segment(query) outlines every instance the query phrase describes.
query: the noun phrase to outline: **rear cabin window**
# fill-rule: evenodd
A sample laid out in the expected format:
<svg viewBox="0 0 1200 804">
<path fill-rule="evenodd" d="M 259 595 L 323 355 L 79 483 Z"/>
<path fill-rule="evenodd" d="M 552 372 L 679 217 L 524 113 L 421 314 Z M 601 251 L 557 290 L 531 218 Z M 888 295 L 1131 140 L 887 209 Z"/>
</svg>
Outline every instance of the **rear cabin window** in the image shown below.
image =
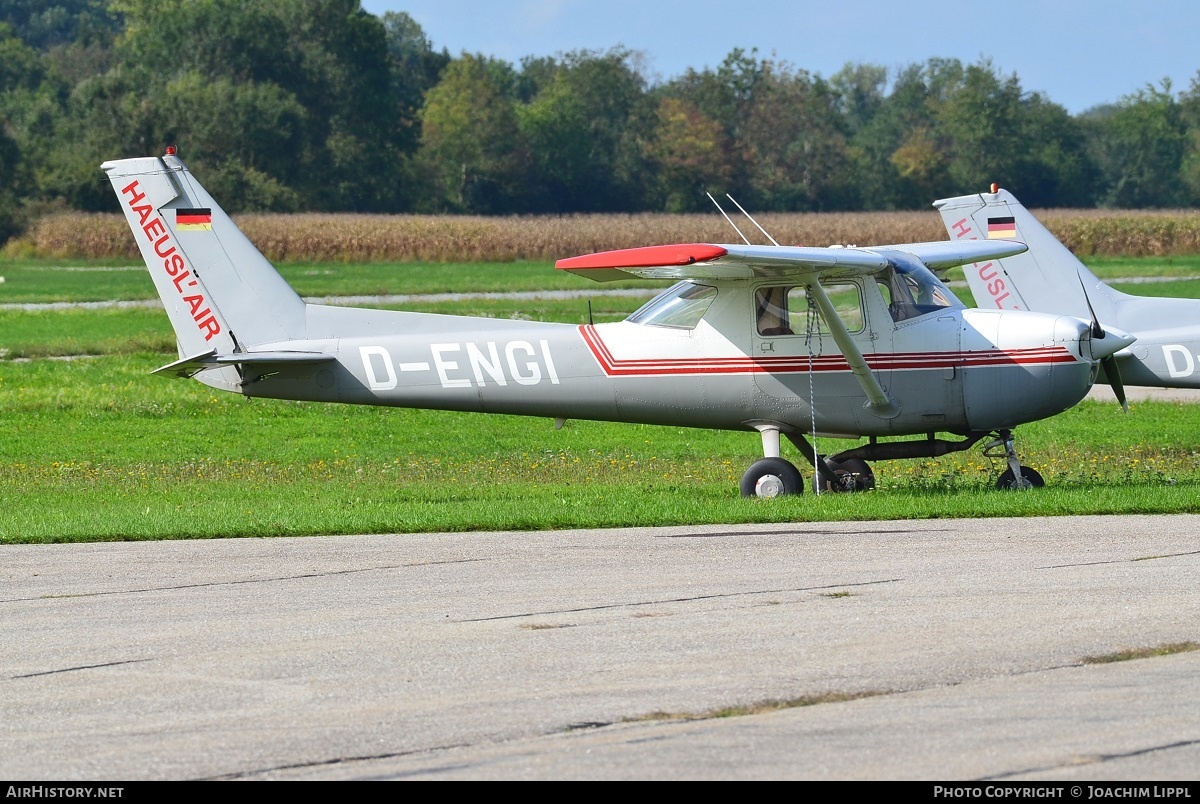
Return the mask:
<svg viewBox="0 0 1200 804">
<path fill-rule="evenodd" d="M 803 335 L 810 331 L 826 334 L 830 331 L 814 302 L 810 313 L 808 296 L 804 286 L 773 286 L 760 288 L 756 292 L 756 319 L 758 335 L 767 337 L 776 336 Z M 822 284 L 847 330 L 852 333 L 860 332 L 865 328 L 859 286 L 853 282 Z"/>
</svg>

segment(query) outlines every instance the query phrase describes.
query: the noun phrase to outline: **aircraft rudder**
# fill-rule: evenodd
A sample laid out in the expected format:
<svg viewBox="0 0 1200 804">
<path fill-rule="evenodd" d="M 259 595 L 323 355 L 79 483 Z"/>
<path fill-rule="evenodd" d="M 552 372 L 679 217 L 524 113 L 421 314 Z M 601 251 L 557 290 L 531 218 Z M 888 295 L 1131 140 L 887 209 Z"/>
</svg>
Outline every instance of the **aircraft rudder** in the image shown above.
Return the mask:
<svg viewBox="0 0 1200 804">
<path fill-rule="evenodd" d="M 233 352 L 249 344 L 280 341 L 303 337 L 305 329 L 305 304 L 173 153 L 165 156 L 108 161 L 101 166 L 109 178 L 175 330 L 182 358 L 214 349 L 221 353 Z"/>
<path fill-rule="evenodd" d="M 184 253 L 170 217 L 169 205 L 176 204 L 182 195 L 177 182 L 161 159 L 149 157 L 104 162 L 100 168 L 106 172 L 175 332 L 181 356 L 209 350 L 233 351 L 228 325 L 216 308 L 209 291 Z"/>
</svg>

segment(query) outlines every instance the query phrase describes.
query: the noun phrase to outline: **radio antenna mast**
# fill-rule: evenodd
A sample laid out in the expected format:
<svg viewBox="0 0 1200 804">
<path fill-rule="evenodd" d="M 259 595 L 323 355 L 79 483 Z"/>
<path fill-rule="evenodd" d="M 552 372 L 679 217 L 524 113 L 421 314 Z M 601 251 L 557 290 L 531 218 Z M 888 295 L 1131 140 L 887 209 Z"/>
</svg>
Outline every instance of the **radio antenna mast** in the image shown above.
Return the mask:
<svg viewBox="0 0 1200 804">
<path fill-rule="evenodd" d="M 710 193 L 706 192 L 706 194 L 718 209 L 728 222 L 735 230 L 747 246 L 752 244 L 733 221 L 729 217 Z"/>
<path fill-rule="evenodd" d="M 777 246 L 781 245 L 747 212 L 730 194 L 726 193 L 727 197 L 742 213 L 749 220 L 771 241 L 773 245 Z"/>
</svg>

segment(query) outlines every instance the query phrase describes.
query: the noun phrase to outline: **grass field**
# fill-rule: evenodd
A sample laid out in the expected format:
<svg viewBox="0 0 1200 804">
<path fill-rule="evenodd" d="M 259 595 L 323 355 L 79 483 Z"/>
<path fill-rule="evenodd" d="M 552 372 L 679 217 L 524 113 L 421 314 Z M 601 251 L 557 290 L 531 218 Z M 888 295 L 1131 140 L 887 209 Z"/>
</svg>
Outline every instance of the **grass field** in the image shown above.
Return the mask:
<svg viewBox="0 0 1200 804">
<path fill-rule="evenodd" d="M 151 377 L 148 372 L 175 357 L 165 313 L 155 307 L 30 309 L 0 307 L 0 499 L 0 542 L 35 542 L 679 524 L 1099 513 L 1200 511 L 1200 410 L 1186 404 L 1136 401 L 1126 415 L 1114 404 L 1089 401 L 1057 417 L 1020 428 L 1017 434 L 1024 462 L 1039 469 L 1048 487 L 1031 493 L 997 492 L 990 487 L 1003 467 L 974 450 L 935 460 L 876 463 L 877 491 L 858 495 L 811 495 L 766 501 L 741 499 L 736 487 L 744 468 L 762 453 L 755 434 L 574 421 L 558 431 L 545 419 L 242 399 L 192 382 Z M 396 267 L 286 266 L 283 271 L 304 295 L 477 291 L 562 286 L 594 291 L 597 286 L 539 263 L 449 266 L 403 273 Z M 0 304 L 149 298 L 153 290 L 145 273 L 119 265 L 27 261 L 0 261 Z M 563 321 L 584 321 L 586 300 L 474 300 L 404 304 L 412 309 Z M 1104 276 L 1200 274 L 1200 260 L 1088 261 Z M 640 305 L 641 298 L 595 296 L 595 320 L 620 318 Z M 1128 285 L 1127 292 L 1200 296 L 1200 280 Z M 829 439 L 817 443 L 822 452 L 845 449 L 849 442 Z"/>
</svg>

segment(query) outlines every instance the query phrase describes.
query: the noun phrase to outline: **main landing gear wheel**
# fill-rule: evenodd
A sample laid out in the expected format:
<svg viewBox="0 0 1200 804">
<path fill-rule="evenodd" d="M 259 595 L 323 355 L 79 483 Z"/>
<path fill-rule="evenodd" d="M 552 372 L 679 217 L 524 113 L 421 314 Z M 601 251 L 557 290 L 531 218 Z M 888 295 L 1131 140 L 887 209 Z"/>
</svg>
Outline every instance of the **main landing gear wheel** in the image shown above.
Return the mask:
<svg viewBox="0 0 1200 804">
<path fill-rule="evenodd" d="M 835 492 L 857 492 L 873 490 L 875 486 L 873 472 L 865 461 L 858 459 L 851 458 L 841 461 L 827 460 L 827 464 L 837 477 L 836 483 L 825 482 L 818 473 L 813 480 L 814 488 L 822 492 L 830 491 Z"/>
<path fill-rule="evenodd" d="M 759 460 L 750 466 L 740 481 L 741 496 L 767 498 L 803 493 L 803 479 L 798 469 L 788 461 L 778 457 L 768 457 Z"/>
<path fill-rule="evenodd" d="M 1020 469 L 1022 477 L 1018 480 L 1011 468 L 1006 470 L 1001 474 L 996 482 L 996 488 L 1000 490 L 1020 490 L 1044 487 L 1045 483 L 1043 479 L 1035 469 L 1021 465 Z"/>
</svg>

